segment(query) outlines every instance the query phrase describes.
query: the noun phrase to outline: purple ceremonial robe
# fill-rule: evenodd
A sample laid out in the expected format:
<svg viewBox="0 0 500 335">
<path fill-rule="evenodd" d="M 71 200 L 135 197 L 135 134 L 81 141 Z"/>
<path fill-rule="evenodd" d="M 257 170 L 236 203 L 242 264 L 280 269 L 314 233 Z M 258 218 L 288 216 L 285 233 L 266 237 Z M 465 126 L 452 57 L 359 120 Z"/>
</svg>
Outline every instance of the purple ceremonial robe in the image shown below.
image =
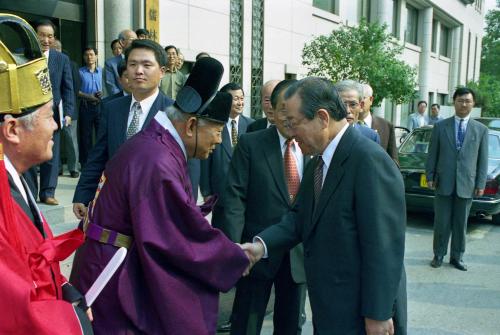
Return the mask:
<svg viewBox="0 0 500 335">
<path fill-rule="evenodd" d="M 179 145 L 168 131 L 153 119 L 149 126 L 124 144 L 108 164 L 104 173 L 105 181 L 96 195 L 95 204 L 89 215 L 89 221 L 105 228 L 133 237 L 134 241 L 124 262 L 92 306 L 94 318 L 93 325 L 96 334 L 184 334 L 194 335 L 215 334 L 218 309 L 218 295 L 234 286 L 248 265 L 248 260 L 241 248 L 227 239 L 223 233 L 209 224 L 193 200 L 186 159 Z M 118 248 L 87 238 L 75 257 L 71 278 L 74 285 L 83 292 L 87 291 Z"/>
</svg>

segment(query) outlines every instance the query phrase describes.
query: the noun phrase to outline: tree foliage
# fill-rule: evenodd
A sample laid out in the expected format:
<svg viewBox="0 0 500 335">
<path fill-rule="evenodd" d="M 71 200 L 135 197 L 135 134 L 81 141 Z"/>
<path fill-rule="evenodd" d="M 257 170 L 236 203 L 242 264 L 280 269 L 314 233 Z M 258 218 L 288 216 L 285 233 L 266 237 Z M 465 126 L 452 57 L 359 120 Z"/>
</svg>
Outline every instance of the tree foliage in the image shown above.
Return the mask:
<svg viewBox="0 0 500 335">
<path fill-rule="evenodd" d="M 393 36 L 385 31 L 387 26 L 376 23 L 370 24 L 363 20 L 357 27 L 342 27 L 328 35 L 319 36 L 306 45 L 303 50 L 303 63 L 309 70 L 308 75 L 325 77 L 335 82 L 346 79 L 350 79 L 369 83 L 374 91 L 374 105 L 378 106 L 383 99 L 387 98 L 398 104 L 412 100 L 415 96 L 416 78 L 416 70 L 399 59 L 404 47 L 393 41 Z"/>
<path fill-rule="evenodd" d="M 485 36 L 483 38 L 483 44 L 481 60 L 481 70 L 479 82 L 471 82 L 466 84 L 477 92 L 476 101 L 476 105 L 482 108 L 482 112 L 483 116 L 487 116 L 500 117 L 500 1 L 497 1 L 497 8 L 488 12 L 486 18 Z"/>
</svg>

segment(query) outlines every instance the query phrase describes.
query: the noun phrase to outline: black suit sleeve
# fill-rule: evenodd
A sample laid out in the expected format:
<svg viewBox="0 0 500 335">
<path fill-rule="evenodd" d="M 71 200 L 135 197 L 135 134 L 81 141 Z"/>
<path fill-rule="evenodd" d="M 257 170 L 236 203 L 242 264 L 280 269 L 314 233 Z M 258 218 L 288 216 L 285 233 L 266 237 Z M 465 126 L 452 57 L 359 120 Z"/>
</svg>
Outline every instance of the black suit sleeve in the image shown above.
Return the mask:
<svg viewBox="0 0 500 335">
<path fill-rule="evenodd" d="M 102 109 L 97 136 L 96 143 L 89 155 L 88 160 L 84 167 L 74 194 L 73 203 L 82 203 L 86 205 L 93 199 L 99 180 L 104 169 L 109 156 L 108 149 L 108 123 L 109 113 L 105 104 Z"/>
<path fill-rule="evenodd" d="M 211 188 L 211 180 L 210 182 L 211 169 L 213 158 L 213 153 L 205 160 L 201 160 L 200 163 L 200 183 L 199 185 L 202 196 L 205 197 L 209 196 L 213 194 L 213 192 Z"/>
<path fill-rule="evenodd" d="M 377 320 L 389 320 L 393 314 L 393 305 L 398 292 L 403 268 L 405 237 L 406 213 L 404 195 L 404 185 L 401 175 L 393 161 L 382 151 L 367 153 L 361 153 L 363 164 L 358 164 L 358 171 L 352 171 L 356 174 L 355 183 L 355 220 L 357 224 L 361 261 L 361 314 L 365 317 Z"/>
<path fill-rule="evenodd" d="M 387 151 L 390 157 L 399 165 L 399 161 L 397 148 L 396 141 L 395 132 L 393 124 L 389 123 L 388 122 L 389 138 L 387 150 Z"/>
<path fill-rule="evenodd" d="M 62 54 L 61 58 L 63 63 L 63 70 L 61 82 L 61 97 L 62 99 L 64 116 L 69 116 L 74 119 L 75 113 L 75 96 L 73 84 L 73 78 L 69 59 L 66 55 Z"/>
<path fill-rule="evenodd" d="M 224 213 L 222 223 L 220 228 L 233 242 L 240 243 L 245 222 L 245 214 L 247 199 L 247 194 L 249 179 L 249 172 L 250 156 L 247 137 L 244 133 L 240 138 L 233 154 L 230 165 L 225 190 L 223 194 Z"/>
</svg>

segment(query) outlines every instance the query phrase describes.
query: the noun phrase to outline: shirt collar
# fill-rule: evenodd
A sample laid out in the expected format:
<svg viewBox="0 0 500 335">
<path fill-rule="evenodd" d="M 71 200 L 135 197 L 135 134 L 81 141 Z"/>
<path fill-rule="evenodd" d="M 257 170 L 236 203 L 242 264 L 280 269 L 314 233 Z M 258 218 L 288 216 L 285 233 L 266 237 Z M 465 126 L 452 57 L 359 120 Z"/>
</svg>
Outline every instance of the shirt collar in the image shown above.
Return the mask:
<svg viewBox="0 0 500 335">
<path fill-rule="evenodd" d="M 281 148 L 285 147 L 287 139 L 279 132 L 278 128 L 276 128 L 276 131 L 278 135 L 280 144 L 280 148 Z"/>
<path fill-rule="evenodd" d="M 173 137 L 179 146 L 182 150 L 187 161 L 187 154 L 185 146 L 179 134 L 171 121 L 168 117 L 166 113 L 166 112 L 161 111 L 156 114 L 155 119 L 158 123 L 166 129 Z"/>
<path fill-rule="evenodd" d="M 230 127 L 231 127 L 232 121 L 233 120 L 237 121 L 236 122 L 236 126 L 238 126 L 239 122 L 240 115 L 237 115 L 234 119 L 230 118 L 228 119 L 227 126 Z"/>
<path fill-rule="evenodd" d="M 470 113 L 467 117 L 461 118 L 456 115 L 453 117 L 455 117 L 455 121 L 458 122 L 460 122 L 461 119 L 465 120 L 463 121 L 467 123 L 468 122 L 470 118 Z"/>
<path fill-rule="evenodd" d="M 87 66 L 84 66 L 80 68 L 85 72 L 92 73 L 89 68 Z M 100 70 L 99 66 L 96 66 L 95 71 L 93 73 L 99 73 L 100 71 Z"/>
<path fill-rule="evenodd" d="M 27 204 L 28 202 L 28 198 L 25 190 L 21 181 L 19 173 L 17 171 L 7 156 L 4 153 L 4 159 L 5 167 L 7 171 L 11 177 L 14 183 L 20 192 L 26 202 Z"/>
<path fill-rule="evenodd" d="M 322 158 L 326 168 L 326 171 L 328 171 L 331 161 L 338 145 L 345 132 L 349 126 L 348 122 L 333 139 L 328 145 L 322 154 Z"/>
<path fill-rule="evenodd" d="M 159 93 L 159 89 L 157 88 L 155 93 L 139 102 L 141 107 L 142 112 L 146 115 L 148 114 L 150 109 L 157 97 Z M 132 97 L 131 101 L 130 110 L 136 101 L 137 102 L 138 102 L 135 98 L 133 94 L 130 96 Z"/>
</svg>

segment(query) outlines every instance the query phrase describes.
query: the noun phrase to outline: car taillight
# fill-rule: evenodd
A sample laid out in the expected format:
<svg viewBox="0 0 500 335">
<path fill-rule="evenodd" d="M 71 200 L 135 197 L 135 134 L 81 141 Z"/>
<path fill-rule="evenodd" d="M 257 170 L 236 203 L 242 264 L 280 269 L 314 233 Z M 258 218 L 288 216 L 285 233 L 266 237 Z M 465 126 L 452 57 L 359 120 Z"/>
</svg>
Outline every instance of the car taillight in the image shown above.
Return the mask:
<svg viewBox="0 0 500 335">
<path fill-rule="evenodd" d="M 494 179 L 492 180 L 487 181 L 486 186 L 484 191 L 484 195 L 494 195 L 498 192 L 499 186 L 497 180 Z"/>
</svg>

